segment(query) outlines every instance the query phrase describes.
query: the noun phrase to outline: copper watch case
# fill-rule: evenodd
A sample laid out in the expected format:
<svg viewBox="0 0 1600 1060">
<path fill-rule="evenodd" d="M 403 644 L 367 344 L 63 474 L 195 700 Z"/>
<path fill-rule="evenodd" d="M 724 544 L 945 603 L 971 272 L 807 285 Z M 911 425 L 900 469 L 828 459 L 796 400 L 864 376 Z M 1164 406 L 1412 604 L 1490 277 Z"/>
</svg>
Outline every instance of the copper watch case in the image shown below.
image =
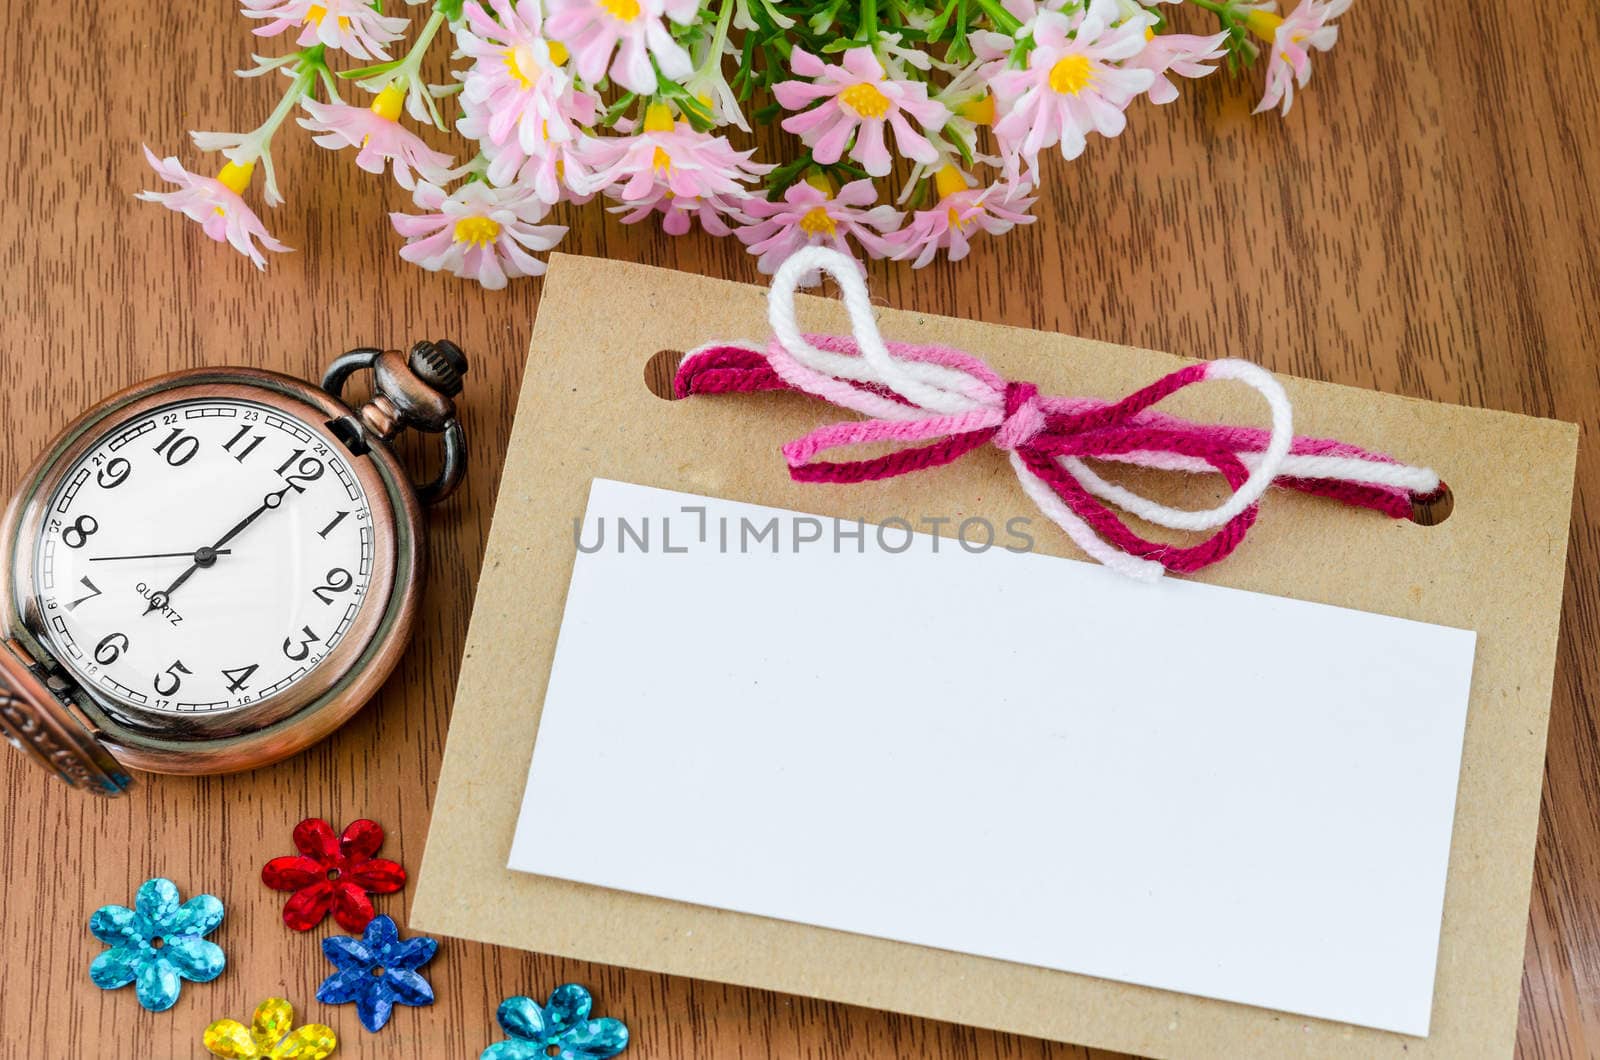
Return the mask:
<svg viewBox="0 0 1600 1060">
<path fill-rule="evenodd" d="M 293 754 L 330 734 L 370 699 L 397 664 L 414 622 L 422 589 L 423 531 L 421 504 L 407 474 L 381 436 L 363 428 L 357 414 L 327 391 L 292 377 L 252 368 L 189 370 L 145 381 L 105 400 L 69 423 L 27 472 L 0 525 L 0 613 L 9 645 L 0 645 L 0 729 L 70 784 L 111 793 L 127 783 L 115 766 L 162 773 L 195 774 L 225 773 L 266 765 Z M 372 512 L 373 570 L 366 594 L 348 632 L 322 662 L 281 694 L 216 715 L 182 715 L 143 709 L 77 683 L 72 673 L 58 664 L 35 580 L 34 548 L 58 485 L 78 459 L 120 424 L 175 403 L 209 398 L 249 401 L 295 417 L 330 446 L 340 448 L 367 495 Z"/>
</svg>

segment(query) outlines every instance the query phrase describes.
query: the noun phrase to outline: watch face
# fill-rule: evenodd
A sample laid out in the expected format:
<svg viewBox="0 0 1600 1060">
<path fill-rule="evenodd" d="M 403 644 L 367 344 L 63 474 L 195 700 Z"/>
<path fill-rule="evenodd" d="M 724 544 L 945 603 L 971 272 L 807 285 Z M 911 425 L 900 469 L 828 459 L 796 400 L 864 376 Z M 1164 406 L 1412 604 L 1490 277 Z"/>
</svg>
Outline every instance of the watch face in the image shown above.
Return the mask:
<svg viewBox="0 0 1600 1060">
<path fill-rule="evenodd" d="M 251 707 L 301 687 L 357 625 L 374 575 L 375 539 L 373 509 L 351 453 L 322 429 L 269 405 L 228 397 L 176 401 L 113 421 L 65 471 L 46 508 L 32 554 L 38 607 L 56 658 L 105 703 L 199 719 Z"/>
</svg>

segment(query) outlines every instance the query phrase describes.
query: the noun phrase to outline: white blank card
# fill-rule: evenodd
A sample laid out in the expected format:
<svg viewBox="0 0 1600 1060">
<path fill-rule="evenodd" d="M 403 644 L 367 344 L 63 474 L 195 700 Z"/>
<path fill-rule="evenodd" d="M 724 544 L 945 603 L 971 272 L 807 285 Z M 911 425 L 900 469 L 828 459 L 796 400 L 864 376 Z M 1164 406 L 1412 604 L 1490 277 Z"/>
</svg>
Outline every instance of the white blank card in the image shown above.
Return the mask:
<svg viewBox="0 0 1600 1060">
<path fill-rule="evenodd" d="M 583 883 L 1407 1033 L 1427 1034 L 1475 635 L 1467 631 L 1180 580 L 1138 585 L 1092 564 L 1006 550 L 1022 539 L 1004 528 L 967 527 L 967 548 L 887 521 L 879 528 L 599 479 L 593 481 L 509 867 Z M 1055 532 L 1041 517 L 1022 533 Z"/>
</svg>

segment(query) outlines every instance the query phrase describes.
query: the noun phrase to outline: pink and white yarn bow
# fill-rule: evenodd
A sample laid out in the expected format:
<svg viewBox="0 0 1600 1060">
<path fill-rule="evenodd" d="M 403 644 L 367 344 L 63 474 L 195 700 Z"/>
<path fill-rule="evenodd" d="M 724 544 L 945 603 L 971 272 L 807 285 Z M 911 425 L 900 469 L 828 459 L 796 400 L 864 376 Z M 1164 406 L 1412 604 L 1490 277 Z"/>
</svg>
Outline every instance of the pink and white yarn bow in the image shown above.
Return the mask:
<svg viewBox="0 0 1600 1060">
<path fill-rule="evenodd" d="M 824 426 L 782 447 L 792 477 L 799 481 L 849 483 L 887 478 L 947 464 L 990 442 L 1006 453 L 1025 492 L 1086 554 L 1113 569 L 1140 580 L 1160 577 L 1164 570 L 1191 573 L 1226 557 L 1254 524 L 1261 496 L 1273 485 L 1328 497 L 1405 519 L 1448 493 L 1437 474 L 1342 442 L 1293 436 L 1291 403 L 1272 374 L 1244 360 L 1228 359 L 1190 365 L 1116 401 L 1041 395 L 1029 382 L 1008 382 L 970 354 L 939 346 L 886 343 L 879 334 L 862 272 L 852 259 L 834 250 L 812 246 L 792 255 L 774 277 L 768 303 L 773 337 L 764 353 L 750 346 L 718 343 L 699 348 L 684 357 L 675 380 L 675 396 L 796 389 L 870 418 Z M 1234 492 L 1224 503 L 1193 512 L 1166 506 L 1101 477 L 1086 461 L 1094 459 L 1183 472 L 1221 474 Z M 1207 380 L 1234 380 L 1257 390 L 1271 411 L 1271 429 L 1194 423 L 1156 412 L 1151 407 L 1182 388 Z M 820 270 L 836 278 L 852 323 L 854 337 L 802 335 L 795 321 L 794 293 L 800 278 Z M 1112 505 L 1158 527 L 1211 534 L 1192 546 L 1153 542 L 1138 536 L 1112 509 Z M 886 442 L 915 443 L 886 454 L 841 463 L 818 458 L 835 448 Z"/>
</svg>

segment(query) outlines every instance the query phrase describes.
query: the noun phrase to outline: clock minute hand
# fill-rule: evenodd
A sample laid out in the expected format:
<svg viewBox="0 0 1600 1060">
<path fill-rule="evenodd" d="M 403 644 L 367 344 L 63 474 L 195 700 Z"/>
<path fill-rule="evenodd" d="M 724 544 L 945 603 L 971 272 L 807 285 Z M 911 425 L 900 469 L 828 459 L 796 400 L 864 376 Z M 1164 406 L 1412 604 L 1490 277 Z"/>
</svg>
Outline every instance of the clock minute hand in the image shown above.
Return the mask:
<svg viewBox="0 0 1600 1060">
<path fill-rule="evenodd" d="M 177 558 L 192 558 L 196 555 L 196 551 L 189 551 L 118 556 L 108 556 L 90 557 L 88 561 L 93 562 Z M 231 554 L 231 549 L 213 550 L 214 555 L 224 555 Z"/>
<path fill-rule="evenodd" d="M 267 494 L 261 505 L 232 528 L 210 547 L 210 552 L 215 553 L 237 536 L 264 513 L 280 506 L 290 487 L 286 487 L 276 492 Z"/>
<path fill-rule="evenodd" d="M 167 589 L 152 595 L 145 614 L 150 613 L 170 603 L 171 596 L 203 566 L 212 566 L 221 547 L 237 536 L 264 513 L 280 506 L 289 486 L 281 490 L 266 495 L 261 505 L 223 535 L 214 545 L 198 550 L 194 553 L 195 561 L 169 585 Z"/>
</svg>

